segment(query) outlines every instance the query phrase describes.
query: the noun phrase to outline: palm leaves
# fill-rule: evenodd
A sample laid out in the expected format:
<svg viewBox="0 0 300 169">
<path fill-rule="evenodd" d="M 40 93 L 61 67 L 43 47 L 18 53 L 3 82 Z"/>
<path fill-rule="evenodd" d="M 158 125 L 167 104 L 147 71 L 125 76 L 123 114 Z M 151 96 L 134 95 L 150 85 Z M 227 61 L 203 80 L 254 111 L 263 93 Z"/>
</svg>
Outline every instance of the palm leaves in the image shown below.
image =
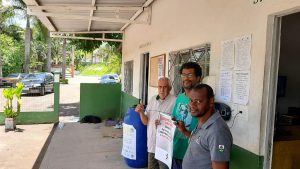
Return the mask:
<svg viewBox="0 0 300 169">
<path fill-rule="evenodd" d="M 6 118 L 14 118 L 18 116 L 19 115 L 22 102 L 21 101 L 21 97 L 22 91 L 24 87 L 24 84 L 22 83 L 18 83 L 20 84 L 17 84 L 16 88 L 10 88 L 4 89 L 2 93 L 3 93 L 4 98 L 6 99 L 6 103 L 4 107 L 4 114 Z M 17 99 L 17 110 L 14 110 L 13 105 L 13 100 L 15 96 Z"/>
</svg>

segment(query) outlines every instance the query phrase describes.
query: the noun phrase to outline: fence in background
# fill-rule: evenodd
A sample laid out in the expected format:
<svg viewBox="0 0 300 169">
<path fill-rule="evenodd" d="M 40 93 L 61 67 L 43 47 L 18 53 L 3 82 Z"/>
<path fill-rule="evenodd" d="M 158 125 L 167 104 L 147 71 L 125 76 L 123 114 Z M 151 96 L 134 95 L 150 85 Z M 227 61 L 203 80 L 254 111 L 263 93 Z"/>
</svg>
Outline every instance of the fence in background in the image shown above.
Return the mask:
<svg viewBox="0 0 300 169">
<path fill-rule="evenodd" d="M 45 123 L 49 123 L 58 122 L 59 118 L 59 88 L 60 84 L 58 83 L 54 83 L 54 85 L 53 92 L 46 92 L 43 96 L 39 93 L 33 94 L 34 93 L 26 94 L 22 95 L 22 101 L 21 112 L 19 116 L 17 118 L 17 123 L 20 124 L 30 124 Z M 4 120 L 5 118 L 3 113 L 3 109 L 5 104 L 5 99 L 3 96 L 2 92 L 3 88 L 1 88 L 0 91 L 0 124 L 4 124 Z M 38 87 L 36 90 L 40 90 Z"/>
</svg>

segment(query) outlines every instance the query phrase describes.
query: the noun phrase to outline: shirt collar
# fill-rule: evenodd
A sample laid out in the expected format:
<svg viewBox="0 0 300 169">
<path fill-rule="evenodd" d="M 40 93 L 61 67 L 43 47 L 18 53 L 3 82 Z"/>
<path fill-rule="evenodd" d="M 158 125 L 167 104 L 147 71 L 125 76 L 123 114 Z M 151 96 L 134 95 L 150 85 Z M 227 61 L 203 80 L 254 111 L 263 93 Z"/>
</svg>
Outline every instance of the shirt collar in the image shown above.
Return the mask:
<svg viewBox="0 0 300 169">
<path fill-rule="evenodd" d="M 211 117 L 209 117 L 209 118 L 201 127 L 201 128 L 206 129 L 211 125 L 219 118 L 221 118 L 221 117 L 218 111 L 215 111 Z"/>
<path fill-rule="evenodd" d="M 170 94 L 167 96 L 166 97 L 164 100 L 160 99 L 156 100 L 161 103 L 169 99 L 170 98 Z"/>
</svg>

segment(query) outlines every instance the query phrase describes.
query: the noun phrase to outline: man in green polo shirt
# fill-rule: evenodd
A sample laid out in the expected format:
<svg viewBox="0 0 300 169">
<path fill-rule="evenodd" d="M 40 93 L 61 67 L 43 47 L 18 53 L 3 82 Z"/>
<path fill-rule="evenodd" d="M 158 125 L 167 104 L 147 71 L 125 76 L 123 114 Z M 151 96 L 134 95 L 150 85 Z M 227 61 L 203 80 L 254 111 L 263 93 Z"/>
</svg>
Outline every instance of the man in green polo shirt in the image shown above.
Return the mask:
<svg viewBox="0 0 300 169">
<path fill-rule="evenodd" d="M 189 104 L 190 100 L 189 97 L 192 87 L 201 81 L 202 74 L 202 70 L 200 66 L 195 62 L 187 62 L 182 65 L 180 69 L 180 73 L 181 77 L 182 85 L 184 89 L 184 93 L 179 94 L 176 100 L 172 115 L 177 121 L 175 124 L 177 128 L 176 128 L 173 141 L 173 152 L 172 169 L 182 169 L 182 161 L 188 146 L 188 140 L 191 134 L 191 131 L 193 131 L 197 125 L 197 119 L 191 116 L 189 109 Z"/>
</svg>

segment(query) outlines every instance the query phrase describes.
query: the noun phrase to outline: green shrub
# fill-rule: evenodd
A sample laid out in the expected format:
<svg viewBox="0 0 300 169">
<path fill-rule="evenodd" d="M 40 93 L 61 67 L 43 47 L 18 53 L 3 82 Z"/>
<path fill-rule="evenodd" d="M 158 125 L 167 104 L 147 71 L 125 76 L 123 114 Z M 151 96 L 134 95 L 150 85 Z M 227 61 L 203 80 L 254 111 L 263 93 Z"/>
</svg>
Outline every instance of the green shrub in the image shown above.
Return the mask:
<svg viewBox="0 0 300 169">
<path fill-rule="evenodd" d="M 21 101 L 21 97 L 22 91 L 24 87 L 24 84 L 22 83 L 18 83 L 15 88 L 10 88 L 4 89 L 2 93 L 3 93 L 4 98 L 6 99 L 6 103 L 4 107 L 4 114 L 6 118 L 14 118 L 18 116 L 19 115 L 22 102 Z M 15 96 L 17 99 L 17 110 L 14 110 L 13 107 L 13 100 Z"/>
<path fill-rule="evenodd" d="M 63 84 L 68 84 L 68 79 L 60 79 L 60 83 Z"/>
</svg>

